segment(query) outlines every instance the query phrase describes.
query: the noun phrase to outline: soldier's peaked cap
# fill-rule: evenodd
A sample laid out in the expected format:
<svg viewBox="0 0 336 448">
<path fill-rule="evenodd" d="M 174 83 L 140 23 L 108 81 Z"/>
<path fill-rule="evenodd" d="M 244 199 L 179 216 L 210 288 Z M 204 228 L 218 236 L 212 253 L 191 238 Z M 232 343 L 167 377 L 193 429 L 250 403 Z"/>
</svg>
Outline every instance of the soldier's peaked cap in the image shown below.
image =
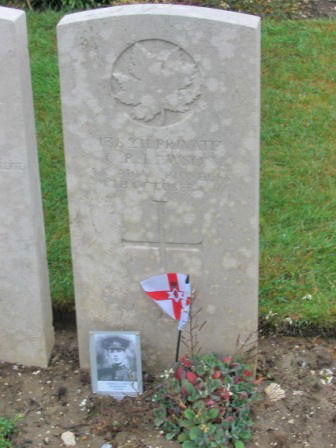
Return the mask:
<svg viewBox="0 0 336 448">
<path fill-rule="evenodd" d="M 112 349 L 121 350 L 126 350 L 130 343 L 130 341 L 126 339 L 122 338 L 118 336 L 112 336 L 105 338 L 102 343 L 103 348 L 105 349 L 114 350 Z"/>
</svg>

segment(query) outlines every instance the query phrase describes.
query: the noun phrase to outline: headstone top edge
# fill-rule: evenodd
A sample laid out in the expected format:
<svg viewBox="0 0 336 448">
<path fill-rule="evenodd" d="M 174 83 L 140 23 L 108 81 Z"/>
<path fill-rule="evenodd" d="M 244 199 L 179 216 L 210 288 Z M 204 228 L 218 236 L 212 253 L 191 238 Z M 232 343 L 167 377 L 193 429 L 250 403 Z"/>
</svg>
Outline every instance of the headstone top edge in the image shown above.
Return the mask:
<svg viewBox="0 0 336 448">
<path fill-rule="evenodd" d="M 15 21 L 22 17 L 23 16 L 25 16 L 25 12 L 24 11 L 19 9 L 11 8 L 0 6 L 0 20 Z"/>
<path fill-rule="evenodd" d="M 258 29 L 261 18 L 257 16 L 212 8 L 182 5 L 164 4 L 134 4 L 130 5 L 125 5 L 103 8 L 75 13 L 65 15 L 57 25 L 60 27 L 78 22 L 84 22 L 92 20 L 96 20 L 106 18 L 125 16 L 150 15 L 161 15 L 204 19 L 211 20 L 215 22 L 222 22 Z"/>
</svg>

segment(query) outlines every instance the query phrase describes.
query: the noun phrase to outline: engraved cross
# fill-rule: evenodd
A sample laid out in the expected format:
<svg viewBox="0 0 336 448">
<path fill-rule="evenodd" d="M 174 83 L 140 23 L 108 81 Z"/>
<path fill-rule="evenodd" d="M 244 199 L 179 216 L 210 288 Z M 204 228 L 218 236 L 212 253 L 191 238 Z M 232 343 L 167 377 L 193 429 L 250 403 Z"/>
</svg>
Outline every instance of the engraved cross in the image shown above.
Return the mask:
<svg viewBox="0 0 336 448">
<path fill-rule="evenodd" d="M 160 267 L 163 271 L 167 271 L 167 250 L 170 248 L 191 250 L 192 251 L 199 250 L 202 244 L 202 241 L 197 242 L 193 243 L 169 242 L 167 241 L 164 224 L 165 220 L 165 205 L 167 201 L 153 200 L 156 204 L 158 218 L 159 232 L 159 236 L 158 241 L 151 241 L 122 239 L 122 242 L 128 245 L 138 247 L 154 247 L 159 248 L 160 260 Z"/>
</svg>

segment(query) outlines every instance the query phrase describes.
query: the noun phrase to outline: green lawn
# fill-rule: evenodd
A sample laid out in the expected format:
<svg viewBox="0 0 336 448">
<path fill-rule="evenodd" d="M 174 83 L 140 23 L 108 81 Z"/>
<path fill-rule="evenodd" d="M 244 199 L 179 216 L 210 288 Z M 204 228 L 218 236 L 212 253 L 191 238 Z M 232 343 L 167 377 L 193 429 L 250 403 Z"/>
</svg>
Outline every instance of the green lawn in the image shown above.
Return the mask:
<svg viewBox="0 0 336 448">
<path fill-rule="evenodd" d="M 336 67 L 334 59 L 334 51 L 336 43 L 336 23 L 324 21 L 287 21 L 279 23 L 267 22 L 263 25 L 262 58 L 262 148 L 261 181 L 260 308 L 261 316 L 271 312 L 278 314 L 273 320 L 289 317 L 300 326 L 318 326 L 330 328 L 336 323 L 336 261 L 335 257 L 336 237 L 336 152 L 335 130 L 336 120 Z"/>
<path fill-rule="evenodd" d="M 60 103 L 59 80 L 57 62 L 56 25 L 62 14 L 51 12 L 44 13 L 28 13 L 29 40 L 31 57 L 31 65 L 39 151 L 40 167 L 46 231 L 51 292 L 54 305 L 58 308 L 73 306 L 74 296 L 73 291 L 70 249 L 66 191 Z"/>
<path fill-rule="evenodd" d="M 336 117 L 336 68 L 335 59 L 336 37 L 336 21 L 264 21 L 263 26 L 262 53 L 262 118 L 260 280 L 260 316 L 268 323 L 295 328 L 317 327 L 330 330 L 336 324 L 336 262 L 335 258 L 336 236 L 336 146 L 335 139 Z M 51 287 L 54 306 L 60 308 L 73 307 L 73 295 L 66 196 L 56 49 L 55 26 L 61 15 L 53 12 L 28 14 L 32 72 L 46 225 Z"/>
</svg>

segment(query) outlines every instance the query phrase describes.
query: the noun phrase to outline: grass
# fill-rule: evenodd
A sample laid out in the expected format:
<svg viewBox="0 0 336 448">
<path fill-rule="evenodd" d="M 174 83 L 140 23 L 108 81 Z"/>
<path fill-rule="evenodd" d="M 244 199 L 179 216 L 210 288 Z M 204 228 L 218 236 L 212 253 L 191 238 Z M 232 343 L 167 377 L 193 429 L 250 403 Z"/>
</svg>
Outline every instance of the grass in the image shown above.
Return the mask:
<svg viewBox="0 0 336 448">
<path fill-rule="evenodd" d="M 65 183 L 64 156 L 62 134 L 58 69 L 57 64 L 56 25 L 62 14 L 50 11 L 41 14 L 33 13 L 28 13 L 29 40 L 36 121 L 38 140 L 42 190 L 46 230 L 49 271 L 51 290 L 54 306 L 59 309 L 73 307 L 74 295 L 73 291 L 67 207 L 67 199 Z"/>
<path fill-rule="evenodd" d="M 261 315 L 266 315 L 271 310 L 276 314 L 275 321 L 289 317 L 299 326 L 313 326 L 331 329 L 336 323 L 336 307 L 335 292 L 336 286 L 335 255 L 336 233 L 336 203 L 335 199 L 336 183 L 336 144 L 334 131 L 336 122 L 336 99 L 335 92 L 336 71 L 333 54 L 336 42 L 336 23 L 324 21 L 287 22 L 266 22 L 263 28 L 262 109 L 261 213 L 260 308 Z M 309 293 L 313 299 L 305 298 Z"/>
<path fill-rule="evenodd" d="M 3 416 L 0 416 L 0 448 L 13 448 L 13 445 L 10 438 L 13 433 L 14 433 L 17 420 L 21 417 L 13 418 L 9 419 Z"/>
<path fill-rule="evenodd" d="M 336 263 L 335 259 L 336 235 L 336 145 L 335 140 L 336 110 L 334 49 L 336 48 L 336 23 L 331 21 L 267 21 L 263 22 L 262 51 L 262 122 L 260 262 L 260 317 L 268 324 L 299 328 L 316 328 L 330 330 L 336 325 Z M 73 308 L 73 294 L 63 153 L 62 142 L 55 34 L 55 26 L 61 15 L 53 12 L 28 14 L 32 72 L 38 135 L 52 297 L 55 308 Z"/>
</svg>

